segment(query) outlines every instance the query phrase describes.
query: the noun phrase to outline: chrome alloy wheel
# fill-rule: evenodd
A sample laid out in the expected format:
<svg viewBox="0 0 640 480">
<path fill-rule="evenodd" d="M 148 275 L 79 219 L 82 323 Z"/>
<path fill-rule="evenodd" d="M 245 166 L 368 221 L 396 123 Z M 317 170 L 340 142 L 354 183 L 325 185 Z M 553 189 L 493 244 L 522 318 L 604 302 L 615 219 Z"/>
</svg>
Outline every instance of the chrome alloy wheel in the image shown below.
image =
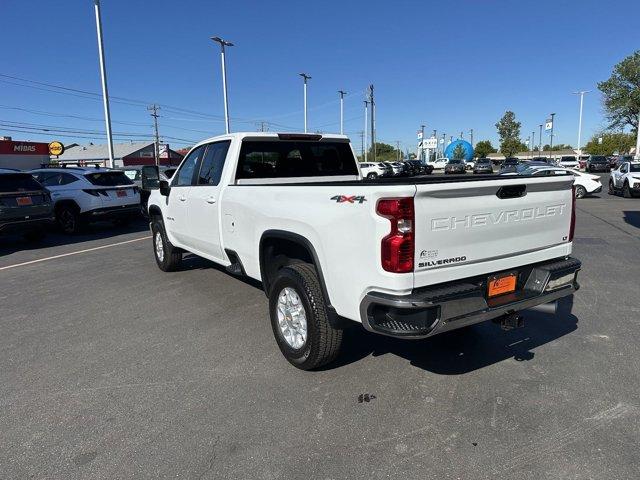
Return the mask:
<svg viewBox="0 0 640 480">
<path fill-rule="evenodd" d="M 305 309 L 298 294 L 293 288 L 286 287 L 280 291 L 278 297 L 277 314 L 280 331 L 287 344 L 294 349 L 300 349 L 305 344 L 307 337 L 307 325 Z"/>
<path fill-rule="evenodd" d="M 161 233 L 158 230 L 155 234 L 154 242 L 156 255 L 159 262 L 163 262 L 164 258 L 164 248 L 163 241 Z"/>
</svg>

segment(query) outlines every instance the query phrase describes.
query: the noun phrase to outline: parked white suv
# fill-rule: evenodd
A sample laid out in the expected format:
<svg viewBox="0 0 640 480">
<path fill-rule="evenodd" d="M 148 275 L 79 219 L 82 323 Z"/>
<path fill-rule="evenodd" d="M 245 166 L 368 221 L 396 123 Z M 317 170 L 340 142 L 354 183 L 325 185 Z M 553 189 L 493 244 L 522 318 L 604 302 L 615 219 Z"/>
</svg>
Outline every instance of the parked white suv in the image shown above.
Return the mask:
<svg viewBox="0 0 640 480">
<path fill-rule="evenodd" d="M 640 162 L 624 162 L 616 169 L 611 172 L 609 183 L 609 194 L 614 194 L 621 192 L 625 198 L 629 198 L 640 195 Z"/>
<path fill-rule="evenodd" d="M 363 178 L 373 179 L 384 176 L 389 176 L 393 170 L 382 162 L 373 163 L 369 163 L 361 162 L 360 165 L 360 170 Z"/>
<path fill-rule="evenodd" d="M 53 203 L 56 220 L 63 232 L 71 234 L 77 232 L 83 223 L 104 220 L 115 220 L 123 223 L 140 212 L 140 197 L 138 187 L 121 171 L 102 168 L 75 167 L 53 168 L 37 169 L 30 172 L 38 181 L 50 191 Z"/>
<path fill-rule="evenodd" d="M 271 321 L 276 342 L 289 362 L 302 370 L 318 367 L 333 360 L 339 352 L 344 326 L 354 320 L 371 332 L 415 340 L 494 318 L 506 328 L 521 325 L 518 311 L 553 302 L 578 290 L 576 275 L 581 263 L 571 257 L 575 215 L 572 191 L 573 178 L 566 175 L 524 178 L 503 176 L 454 178 L 426 176 L 363 181 L 348 137 L 337 135 L 249 132 L 223 135 L 200 142 L 187 155 L 170 182 L 161 181 L 148 200 L 156 263 L 162 271 L 177 270 L 185 250 L 226 267 L 229 272 L 259 280 L 268 296 Z"/>
</svg>

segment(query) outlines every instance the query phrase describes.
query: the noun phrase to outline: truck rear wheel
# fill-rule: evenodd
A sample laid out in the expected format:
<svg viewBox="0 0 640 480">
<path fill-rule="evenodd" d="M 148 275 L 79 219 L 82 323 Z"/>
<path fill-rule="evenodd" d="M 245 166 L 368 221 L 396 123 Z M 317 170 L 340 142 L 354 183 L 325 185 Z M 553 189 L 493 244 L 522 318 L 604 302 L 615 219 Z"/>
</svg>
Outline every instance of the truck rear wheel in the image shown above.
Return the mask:
<svg viewBox="0 0 640 480">
<path fill-rule="evenodd" d="M 323 293 L 314 267 L 306 263 L 299 263 L 284 267 L 279 270 L 270 290 L 269 297 L 270 315 L 273 332 L 279 347 L 286 359 L 297 368 L 304 370 L 314 369 L 331 362 L 337 357 L 342 341 L 342 331 L 333 327 L 330 323 Z"/>
<path fill-rule="evenodd" d="M 162 221 L 155 219 L 152 224 L 152 237 L 155 259 L 158 266 L 161 270 L 167 272 L 177 270 L 181 264 L 182 258 L 182 253 L 176 250 L 167 238 Z"/>
</svg>

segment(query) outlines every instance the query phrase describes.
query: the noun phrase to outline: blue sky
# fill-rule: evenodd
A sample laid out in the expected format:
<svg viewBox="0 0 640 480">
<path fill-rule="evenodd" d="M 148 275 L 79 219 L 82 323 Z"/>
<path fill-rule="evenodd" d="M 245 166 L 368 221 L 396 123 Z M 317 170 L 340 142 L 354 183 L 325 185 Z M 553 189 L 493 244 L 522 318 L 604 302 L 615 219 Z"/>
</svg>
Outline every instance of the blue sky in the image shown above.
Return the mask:
<svg viewBox="0 0 640 480">
<path fill-rule="evenodd" d="M 378 139 L 414 149 L 419 124 L 455 136 L 474 128 L 474 140 L 498 140 L 494 124 L 507 109 L 513 110 L 521 122 L 524 139 L 552 112 L 556 112 L 556 143 L 577 143 L 578 98 L 570 93 L 577 90 L 593 90 L 585 98 L 583 139 L 605 126 L 596 83 L 609 77 L 612 67 L 640 45 L 640 31 L 632 25 L 640 14 L 639 1 L 451 1 L 447 2 L 363 1 L 183 1 L 101 0 L 110 94 L 142 102 L 112 103 L 113 130 L 134 139 L 153 133 L 146 101 L 189 110 L 161 109 L 160 132 L 175 146 L 224 132 L 219 50 L 208 38 L 217 34 L 237 44 L 227 52 L 232 130 L 255 130 L 257 121 L 271 122 L 270 130 L 302 129 L 302 85 L 297 73 L 304 71 L 312 75 L 309 86 L 309 130 L 339 131 L 338 89 L 349 92 L 345 100 L 345 129 L 359 150 L 363 118 L 363 98 L 368 83 L 376 85 Z M 97 93 L 101 91 L 92 0 L 54 2 L 40 0 L 3 0 L 0 74 Z M 84 98 L 26 87 L 24 81 L 0 76 L 0 132 L 18 139 L 51 140 L 51 135 L 8 131 L 7 122 L 39 128 L 63 127 L 71 131 L 61 141 L 74 141 L 73 132 L 103 131 L 102 106 L 98 98 Z M 80 142 L 104 143 L 100 133 L 82 133 L 97 139 L 75 138 Z M 44 113 L 25 112 L 15 107 Z"/>
</svg>

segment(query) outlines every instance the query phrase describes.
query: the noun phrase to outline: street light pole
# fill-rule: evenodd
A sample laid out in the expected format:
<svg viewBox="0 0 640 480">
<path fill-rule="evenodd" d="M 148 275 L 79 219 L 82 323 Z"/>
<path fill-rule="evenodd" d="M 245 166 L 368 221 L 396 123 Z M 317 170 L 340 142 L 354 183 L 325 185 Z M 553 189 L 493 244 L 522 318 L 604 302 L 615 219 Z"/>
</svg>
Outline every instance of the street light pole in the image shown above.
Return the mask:
<svg viewBox="0 0 640 480">
<path fill-rule="evenodd" d="M 538 151 L 540 157 L 541 156 L 542 148 L 542 130 L 543 126 L 541 123 L 539 126 L 540 130 L 539 139 Z"/>
<path fill-rule="evenodd" d="M 103 101 L 108 148 L 109 159 L 107 166 L 109 168 L 114 168 L 114 163 L 113 141 L 112 137 L 110 111 L 107 83 L 107 78 L 104 54 L 100 6 L 99 0 L 94 0 L 98 47 L 99 53 L 100 69 L 102 85 Z"/>
<path fill-rule="evenodd" d="M 303 91 L 304 113 L 304 133 L 307 133 L 307 81 L 312 78 L 312 77 L 308 75 L 305 73 L 299 73 L 299 74 L 303 79 Z"/>
<path fill-rule="evenodd" d="M 470 142 L 473 149 L 474 144 L 473 137 L 473 133 L 474 133 L 473 129 L 474 128 L 470 129 Z"/>
<path fill-rule="evenodd" d="M 553 145 L 554 119 L 555 113 L 551 113 L 551 123 L 550 142 L 550 148 L 549 152 L 550 158 L 553 158 L 552 149 Z"/>
<path fill-rule="evenodd" d="M 424 150 L 424 130 L 426 126 L 425 124 L 421 125 L 421 142 L 420 159 L 424 161 L 426 161 Z"/>
<path fill-rule="evenodd" d="M 223 80 L 223 99 L 224 103 L 225 123 L 225 130 L 228 135 L 230 132 L 230 122 L 228 110 L 228 95 L 227 91 L 226 70 L 225 47 L 229 46 L 230 47 L 235 45 L 219 37 L 211 37 L 211 40 L 220 44 L 221 48 L 222 82 Z"/>
<path fill-rule="evenodd" d="M 343 105 L 343 101 L 344 95 L 348 92 L 346 92 L 342 90 L 337 91 L 340 95 L 340 135 L 344 134 L 343 125 L 343 117 L 344 119 L 343 111 L 344 113 Z"/>
<path fill-rule="evenodd" d="M 578 131 L 578 142 L 577 147 L 579 157 L 582 155 L 581 142 L 582 119 L 583 111 L 583 104 L 584 94 L 591 92 L 589 91 L 580 91 L 576 92 L 573 92 L 573 94 L 580 95 L 579 122 Z"/>
<path fill-rule="evenodd" d="M 531 137 L 532 139 L 530 147 L 531 157 L 531 158 L 533 157 L 533 153 L 535 146 L 535 131 L 532 131 L 532 135 Z"/>
</svg>

